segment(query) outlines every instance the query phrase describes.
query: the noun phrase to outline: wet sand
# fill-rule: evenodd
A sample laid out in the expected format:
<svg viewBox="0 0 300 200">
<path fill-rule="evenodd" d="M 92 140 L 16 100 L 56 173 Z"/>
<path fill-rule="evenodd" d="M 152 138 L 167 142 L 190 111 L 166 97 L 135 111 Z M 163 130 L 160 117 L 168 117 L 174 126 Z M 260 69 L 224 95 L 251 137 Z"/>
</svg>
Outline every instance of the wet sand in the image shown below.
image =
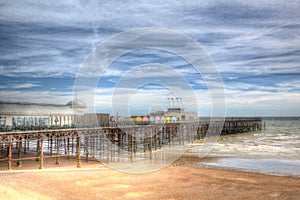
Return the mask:
<svg viewBox="0 0 300 200">
<path fill-rule="evenodd" d="M 38 171 L 38 162 L 34 161 L 24 161 L 22 168 L 14 167 L 12 171 L 7 171 L 3 162 L 0 167 L 0 199 L 298 199 L 300 195 L 300 179 L 292 177 L 283 177 L 253 173 L 211 168 L 196 168 L 181 166 L 170 166 L 156 172 L 141 174 L 129 174 L 116 171 L 109 168 L 96 161 L 82 162 L 82 168 L 76 168 L 76 159 L 68 160 L 62 157 L 60 165 L 55 165 L 54 158 L 49 158 L 45 160 L 45 168 Z"/>
</svg>

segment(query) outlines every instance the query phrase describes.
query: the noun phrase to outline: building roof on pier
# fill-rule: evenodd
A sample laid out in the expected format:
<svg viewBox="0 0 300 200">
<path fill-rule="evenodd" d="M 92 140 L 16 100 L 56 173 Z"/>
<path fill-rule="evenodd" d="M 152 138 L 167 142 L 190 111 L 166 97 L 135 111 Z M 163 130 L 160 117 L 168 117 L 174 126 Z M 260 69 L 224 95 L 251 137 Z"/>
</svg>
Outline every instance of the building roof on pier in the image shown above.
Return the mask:
<svg viewBox="0 0 300 200">
<path fill-rule="evenodd" d="M 46 104 L 27 103 L 19 102 L 0 102 L 0 114 L 3 115 L 40 115 L 38 116 L 47 115 L 70 115 L 77 114 L 79 115 L 84 114 L 84 110 L 77 109 L 69 105 Z"/>
</svg>

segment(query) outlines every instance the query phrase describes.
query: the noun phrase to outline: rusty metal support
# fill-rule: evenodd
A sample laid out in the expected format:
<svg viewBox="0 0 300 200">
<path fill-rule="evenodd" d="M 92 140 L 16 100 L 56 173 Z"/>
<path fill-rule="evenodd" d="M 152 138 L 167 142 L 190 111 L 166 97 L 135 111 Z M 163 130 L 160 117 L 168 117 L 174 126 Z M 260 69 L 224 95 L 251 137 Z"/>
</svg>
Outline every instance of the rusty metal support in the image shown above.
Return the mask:
<svg viewBox="0 0 300 200">
<path fill-rule="evenodd" d="M 41 135 L 40 142 L 40 164 L 39 169 L 43 169 L 43 158 L 44 160 L 43 151 L 43 135 Z"/>
<path fill-rule="evenodd" d="M 24 145 L 23 154 L 26 154 L 27 153 L 26 148 L 27 150 L 26 145 L 26 138 L 28 137 L 24 137 Z"/>
<path fill-rule="evenodd" d="M 67 137 L 67 149 L 68 161 L 70 158 L 70 137 Z"/>
<path fill-rule="evenodd" d="M 53 154 L 53 137 L 51 134 L 50 139 L 50 156 L 54 155 Z"/>
<path fill-rule="evenodd" d="M 78 133 L 77 138 L 77 167 L 80 168 L 81 166 L 81 155 L 80 157 L 81 151 L 81 144 L 80 139 L 81 141 L 80 137 L 80 133 Z"/>
<path fill-rule="evenodd" d="M 88 133 L 87 133 L 84 138 L 85 146 L 86 161 L 88 164 L 89 150 L 89 138 Z"/>
<path fill-rule="evenodd" d="M 110 139 L 109 141 L 110 133 L 108 129 L 107 134 L 107 164 L 109 164 L 110 156 L 109 157 L 110 151 Z"/>
<path fill-rule="evenodd" d="M 10 135 L 8 139 L 9 140 L 8 145 L 8 170 L 12 170 L 12 139 Z"/>
<path fill-rule="evenodd" d="M 17 166 L 20 167 L 22 166 L 22 161 L 19 159 L 21 159 L 22 149 L 22 138 L 19 138 L 18 145 L 18 157 Z"/>
<path fill-rule="evenodd" d="M 150 159 L 152 159 L 152 147 L 153 143 L 152 145 L 153 139 L 153 128 L 151 128 L 149 132 L 150 134 L 150 139 L 149 144 L 150 142 L 149 147 L 150 155 Z"/>
<path fill-rule="evenodd" d="M 56 160 L 55 164 L 59 164 L 59 149 L 60 145 L 59 141 L 60 143 L 58 136 L 56 139 L 56 151 L 57 149 L 56 156 Z"/>
<path fill-rule="evenodd" d="M 37 141 L 36 152 L 37 150 L 36 161 L 39 161 L 40 151 L 40 146 L 39 142 L 40 144 L 39 138 Z"/>
</svg>

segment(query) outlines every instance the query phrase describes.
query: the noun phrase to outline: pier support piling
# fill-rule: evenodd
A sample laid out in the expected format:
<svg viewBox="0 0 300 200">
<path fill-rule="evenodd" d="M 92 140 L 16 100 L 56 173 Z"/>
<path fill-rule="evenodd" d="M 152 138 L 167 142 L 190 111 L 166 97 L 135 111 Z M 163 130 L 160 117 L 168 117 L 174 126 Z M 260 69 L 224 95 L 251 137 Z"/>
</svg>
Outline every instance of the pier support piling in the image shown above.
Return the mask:
<svg viewBox="0 0 300 200">
<path fill-rule="evenodd" d="M 43 169 L 43 162 L 44 158 L 43 153 L 43 136 L 41 136 L 40 141 L 40 164 L 39 169 Z"/>
<path fill-rule="evenodd" d="M 20 167 L 22 166 L 22 161 L 19 159 L 21 159 L 22 149 L 22 140 L 23 139 L 19 138 L 18 145 L 18 157 L 17 166 Z"/>
<path fill-rule="evenodd" d="M 56 155 L 56 159 L 54 160 L 56 160 L 55 164 L 59 165 L 59 153 L 60 143 L 59 138 L 56 138 L 56 151 L 57 149 Z"/>
<path fill-rule="evenodd" d="M 12 170 L 12 139 L 13 138 L 9 137 L 8 148 L 8 170 Z"/>
<path fill-rule="evenodd" d="M 78 132 L 77 139 L 77 168 L 81 168 L 81 154 L 80 156 L 81 152 L 81 144 L 80 146 L 81 143 L 80 139 L 80 135 Z"/>
</svg>

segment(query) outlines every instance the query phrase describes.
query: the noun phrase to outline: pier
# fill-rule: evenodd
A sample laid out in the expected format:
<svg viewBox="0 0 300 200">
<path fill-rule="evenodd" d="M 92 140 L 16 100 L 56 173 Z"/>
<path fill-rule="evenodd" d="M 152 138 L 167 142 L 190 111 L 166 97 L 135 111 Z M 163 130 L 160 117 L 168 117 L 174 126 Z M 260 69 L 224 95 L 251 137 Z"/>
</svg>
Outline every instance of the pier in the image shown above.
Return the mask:
<svg viewBox="0 0 300 200">
<path fill-rule="evenodd" d="M 206 137 L 214 136 L 214 131 L 220 131 L 221 135 L 244 133 L 257 131 L 262 129 L 262 118 L 226 118 L 224 122 L 217 119 L 211 120 L 203 120 L 187 122 L 178 122 L 157 124 L 128 126 L 106 127 L 77 128 L 49 130 L 32 130 L 22 131 L 0 132 L 0 163 L 7 162 L 7 169 L 11 170 L 15 167 L 21 167 L 24 160 L 36 160 L 39 164 L 39 169 L 44 169 L 44 159 L 51 158 L 55 158 L 56 165 L 60 163 L 60 157 L 66 157 L 69 159 L 76 159 L 77 167 L 81 167 L 83 161 L 88 163 L 90 159 L 95 159 L 108 164 L 111 162 L 135 162 L 141 157 L 144 159 L 152 159 L 152 153 L 166 147 L 178 147 L 192 143 L 196 140 L 200 140 Z"/>
</svg>

